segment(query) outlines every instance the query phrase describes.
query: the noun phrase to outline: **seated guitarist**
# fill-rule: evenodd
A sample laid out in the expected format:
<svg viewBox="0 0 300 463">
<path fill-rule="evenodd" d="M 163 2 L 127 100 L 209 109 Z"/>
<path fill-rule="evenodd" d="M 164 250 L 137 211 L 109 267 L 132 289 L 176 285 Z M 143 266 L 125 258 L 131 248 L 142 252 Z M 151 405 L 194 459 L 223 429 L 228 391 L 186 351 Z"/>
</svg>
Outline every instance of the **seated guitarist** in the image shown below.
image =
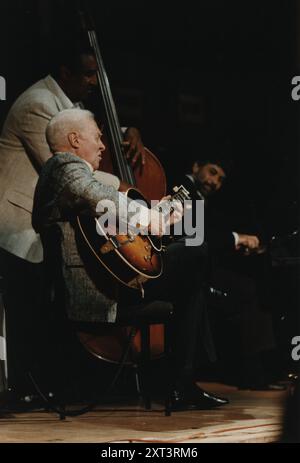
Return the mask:
<svg viewBox="0 0 300 463">
<path fill-rule="evenodd" d="M 114 204 L 121 215 L 120 200 L 121 194 L 112 186 L 105 185 L 96 180 L 92 173 L 99 167 L 102 152 L 105 148 L 101 140 L 101 133 L 90 112 L 80 109 L 67 109 L 55 115 L 49 123 L 46 132 L 47 139 L 54 156 L 46 162 L 41 172 L 35 192 L 32 221 L 34 229 L 41 235 L 46 261 L 52 264 L 52 278 L 59 280 L 59 287 L 63 289 L 63 303 L 70 319 L 91 322 L 114 322 L 121 319 L 125 302 L 114 294 L 106 294 L 105 281 L 95 282 L 86 270 L 76 244 L 76 234 L 72 225 L 78 214 L 84 213 L 96 216 L 96 206 L 101 199 L 110 199 Z M 174 389 L 172 393 L 172 410 L 210 409 L 227 403 L 228 401 L 205 392 L 197 386 L 194 380 L 194 360 L 197 344 L 201 342 L 210 359 L 214 360 L 214 350 L 206 315 L 206 308 L 203 290 L 201 283 L 204 279 L 206 259 L 204 246 L 191 247 L 185 246 L 183 241 L 170 243 L 165 254 L 165 270 L 162 277 L 145 284 L 145 299 L 136 301 L 138 305 L 153 300 L 165 300 L 173 303 L 175 312 L 172 341 Z M 151 212 L 151 230 L 160 235 L 164 232 L 160 225 L 160 212 Z M 60 256 L 59 264 L 55 256 L 58 251 Z M 179 218 L 173 215 L 173 223 Z M 54 229 L 54 235 L 50 232 Z"/>
</svg>

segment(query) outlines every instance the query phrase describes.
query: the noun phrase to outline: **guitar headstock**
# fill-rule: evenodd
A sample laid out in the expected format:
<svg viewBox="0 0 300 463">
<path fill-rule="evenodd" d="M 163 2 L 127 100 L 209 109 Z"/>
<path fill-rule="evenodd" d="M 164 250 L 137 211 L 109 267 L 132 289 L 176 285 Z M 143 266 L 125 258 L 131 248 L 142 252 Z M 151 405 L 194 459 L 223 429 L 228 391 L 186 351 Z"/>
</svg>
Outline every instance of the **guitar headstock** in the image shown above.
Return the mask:
<svg viewBox="0 0 300 463">
<path fill-rule="evenodd" d="M 182 185 L 178 186 L 174 186 L 173 189 L 174 193 L 175 193 L 172 199 L 178 199 L 182 202 L 186 201 L 184 200 L 189 200 L 191 199 L 189 191 Z"/>
<path fill-rule="evenodd" d="M 174 186 L 173 190 L 175 194 L 171 197 L 171 199 L 160 202 L 157 206 L 159 211 L 165 213 L 169 213 L 174 211 L 174 209 L 172 206 L 172 201 L 180 201 L 184 206 L 184 201 L 187 200 L 191 200 L 190 195 L 187 189 L 181 185 L 180 187 Z"/>
</svg>

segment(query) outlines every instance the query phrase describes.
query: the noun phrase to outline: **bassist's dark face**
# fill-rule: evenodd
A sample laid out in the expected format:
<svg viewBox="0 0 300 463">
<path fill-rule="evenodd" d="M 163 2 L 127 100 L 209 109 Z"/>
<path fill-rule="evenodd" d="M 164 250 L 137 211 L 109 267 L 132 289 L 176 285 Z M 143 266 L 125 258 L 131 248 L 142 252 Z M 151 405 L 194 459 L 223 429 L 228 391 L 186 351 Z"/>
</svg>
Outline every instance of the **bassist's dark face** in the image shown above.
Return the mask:
<svg viewBox="0 0 300 463">
<path fill-rule="evenodd" d="M 96 60 L 93 55 L 89 55 L 83 54 L 81 57 L 81 68 L 77 71 L 73 71 L 69 70 L 66 66 L 62 66 L 60 76 L 59 82 L 61 86 L 67 95 L 73 102 L 80 101 L 85 101 L 88 97 L 95 89 L 97 86 L 97 73 L 98 69 Z"/>
</svg>

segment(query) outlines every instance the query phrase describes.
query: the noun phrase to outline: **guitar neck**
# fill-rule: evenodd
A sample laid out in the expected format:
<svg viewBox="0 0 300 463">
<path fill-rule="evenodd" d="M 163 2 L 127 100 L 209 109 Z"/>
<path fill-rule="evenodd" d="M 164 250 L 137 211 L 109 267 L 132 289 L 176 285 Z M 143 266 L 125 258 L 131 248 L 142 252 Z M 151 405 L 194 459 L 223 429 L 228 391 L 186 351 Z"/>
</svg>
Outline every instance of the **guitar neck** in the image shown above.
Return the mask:
<svg viewBox="0 0 300 463">
<path fill-rule="evenodd" d="M 188 199 L 190 199 L 189 192 L 182 186 L 178 187 L 180 188 L 175 187 L 174 189 L 176 193 L 172 196 L 170 200 L 163 201 L 162 203 L 157 204 L 154 209 L 158 210 L 164 216 L 168 215 L 171 211 L 172 213 L 174 209 L 172 206 L 172 202 L 175 201 L 180 201 L 183 207 L 184 205 L 184 201 Z M 179 190 L 177 191 L 175 189 Z"/>
</svg>

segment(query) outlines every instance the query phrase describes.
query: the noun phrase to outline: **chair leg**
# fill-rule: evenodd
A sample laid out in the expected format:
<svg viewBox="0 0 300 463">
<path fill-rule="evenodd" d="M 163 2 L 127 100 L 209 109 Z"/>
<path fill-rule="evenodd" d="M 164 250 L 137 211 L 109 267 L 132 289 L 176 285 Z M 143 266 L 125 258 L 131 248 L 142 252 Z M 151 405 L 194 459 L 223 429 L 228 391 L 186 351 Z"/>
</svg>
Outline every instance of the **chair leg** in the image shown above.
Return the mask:
<svg viewBox="0 0 300 463">
<path fill-rule="evenodd" d="M 140 394 L 141 396 L 141 387 L 140 382 L 139 367 L 138 365 L 134 365 L 135 373 L 135 377 L 136 389 L 139 395 Z"/>
</svg>

